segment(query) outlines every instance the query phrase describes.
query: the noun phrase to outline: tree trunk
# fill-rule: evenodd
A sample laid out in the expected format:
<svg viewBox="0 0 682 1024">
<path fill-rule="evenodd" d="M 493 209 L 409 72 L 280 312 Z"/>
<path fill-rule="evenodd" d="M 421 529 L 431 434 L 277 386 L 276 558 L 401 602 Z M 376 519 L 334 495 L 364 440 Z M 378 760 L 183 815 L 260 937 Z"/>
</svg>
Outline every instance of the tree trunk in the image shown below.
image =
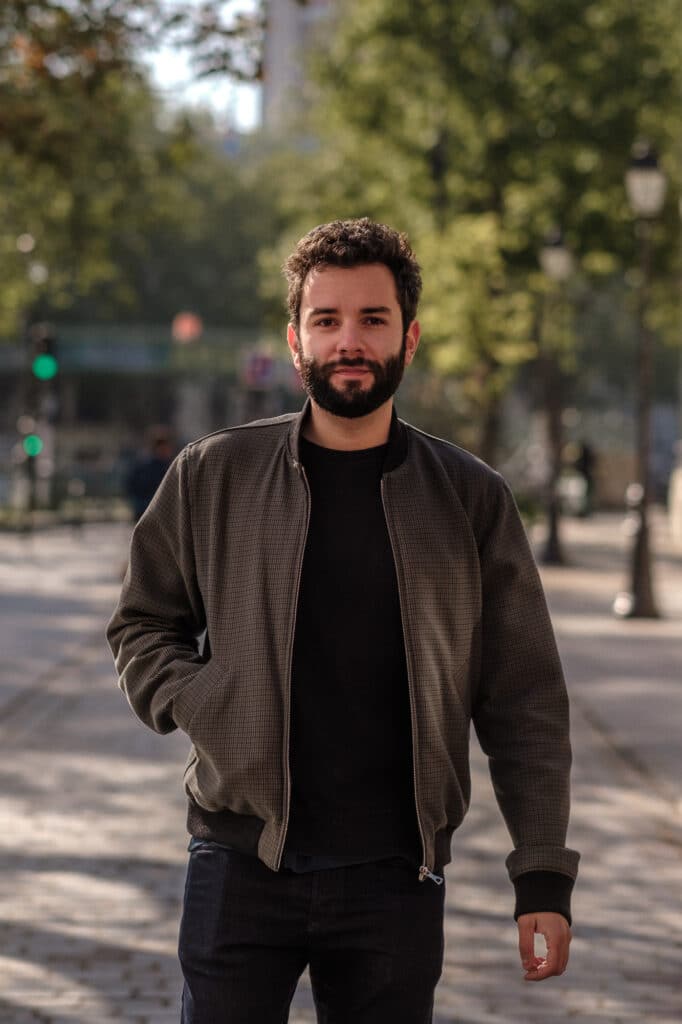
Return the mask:
<svg viewBox="0 0 682 1024">
<path fill-rule="evenodd" d="M 486 404 L 481 428 L 480 441 L 478 448 L 479 457 L 488 464 L 494 466 L 497 455 L 501 426 L 501 398 L 497 395 L 490 395 Z"/>
<path fill-rule="evenodd" d="M 561 370 L 553 353 L 546 351 L 540 356 L 544 387 L 545 414 L 549 462 L 545 499 L 546 505 L 547 537 L 542 556 L 542 563 L 552 565 L 564 565 L 565 561 L 560 537 L 561 503 L 559 490 L 562 467 L 563 443 L 563 426 L 562 422 L 563 404 L 563 380 Z"/>
</svg>

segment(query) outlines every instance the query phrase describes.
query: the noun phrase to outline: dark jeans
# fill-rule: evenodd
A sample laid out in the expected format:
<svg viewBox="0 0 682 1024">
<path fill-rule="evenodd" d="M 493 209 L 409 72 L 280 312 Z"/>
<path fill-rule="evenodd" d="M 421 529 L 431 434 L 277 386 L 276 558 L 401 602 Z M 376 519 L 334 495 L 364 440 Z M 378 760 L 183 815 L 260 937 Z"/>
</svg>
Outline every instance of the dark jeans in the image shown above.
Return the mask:
<svg viewBox="0 0 682 1024">
<path fill-rule="evenodd" d="M 288 871 L 273 872 L 260 861 L 211 843 L 191 847 L 180 936 L 179 953 L 185 980 L 182 1005 L 182 1024 L 285 1024 L 298 980 L 308 964 L 319 1024 L 428 1024 L 432 1019 L 434 991 L 442 970 L 444 885 L 418 880 L 418 870 L 399 858 L 301 874 Z"/>
</svg>

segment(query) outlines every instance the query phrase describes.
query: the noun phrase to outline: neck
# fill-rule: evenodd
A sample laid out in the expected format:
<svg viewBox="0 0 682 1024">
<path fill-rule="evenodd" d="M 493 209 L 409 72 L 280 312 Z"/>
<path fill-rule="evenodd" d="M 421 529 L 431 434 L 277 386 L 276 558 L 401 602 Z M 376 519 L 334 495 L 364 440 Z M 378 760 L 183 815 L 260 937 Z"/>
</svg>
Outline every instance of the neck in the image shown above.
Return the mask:
<svg viewBox="0 0 682 1024">
<path fill-rule="evenodd" d="M 393 403 L 391 398 L 374 412 L 362 417 L 354 418 L 340 417 L 326 411 L 311 400 L 311 413 L 301 432 L 306 439 L 323 447 L 348 451 L 365 449 L 382 445 L 388 441 L 392 414 Z"/>
</svg>

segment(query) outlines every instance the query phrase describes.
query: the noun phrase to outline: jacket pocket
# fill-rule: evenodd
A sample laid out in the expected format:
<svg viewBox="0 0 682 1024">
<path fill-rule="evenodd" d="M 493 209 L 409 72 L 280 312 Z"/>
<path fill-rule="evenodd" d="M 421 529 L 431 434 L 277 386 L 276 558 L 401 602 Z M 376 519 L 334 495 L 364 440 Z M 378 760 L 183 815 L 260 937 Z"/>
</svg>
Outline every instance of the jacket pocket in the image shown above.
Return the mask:
<svg viewBox="0 0 682 1024">
<path fill-rule="evenodd" d="M 213 658 L 201 668 L 190 682 L 186 684 L 173 700 L 173 718 L 175 722 L 185 733 L 190 734 L 192 722 L 207 696 L 223 674 L 223 667 Z"/>
</svg>

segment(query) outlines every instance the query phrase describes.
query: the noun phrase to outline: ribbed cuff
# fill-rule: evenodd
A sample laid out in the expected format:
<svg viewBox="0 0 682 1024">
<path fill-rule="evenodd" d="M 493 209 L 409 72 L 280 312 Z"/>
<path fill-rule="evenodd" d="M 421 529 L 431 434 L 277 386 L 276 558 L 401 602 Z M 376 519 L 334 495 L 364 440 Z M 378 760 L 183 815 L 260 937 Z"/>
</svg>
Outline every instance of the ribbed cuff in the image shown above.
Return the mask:
<svg viewBox="0 0 682 1024">
<path fill-rule="evenodd" d="M 574 884 L 574 879 L 559 872 L 538 870 L 526 872 L 517 876 L 513 882 L 516 894 L 516 904 L 514 914 L 515 921 L 521 915 L 529 913 L 550 912 L 560 913 L 571 926 L 571 896 Z"/>
</svg>

